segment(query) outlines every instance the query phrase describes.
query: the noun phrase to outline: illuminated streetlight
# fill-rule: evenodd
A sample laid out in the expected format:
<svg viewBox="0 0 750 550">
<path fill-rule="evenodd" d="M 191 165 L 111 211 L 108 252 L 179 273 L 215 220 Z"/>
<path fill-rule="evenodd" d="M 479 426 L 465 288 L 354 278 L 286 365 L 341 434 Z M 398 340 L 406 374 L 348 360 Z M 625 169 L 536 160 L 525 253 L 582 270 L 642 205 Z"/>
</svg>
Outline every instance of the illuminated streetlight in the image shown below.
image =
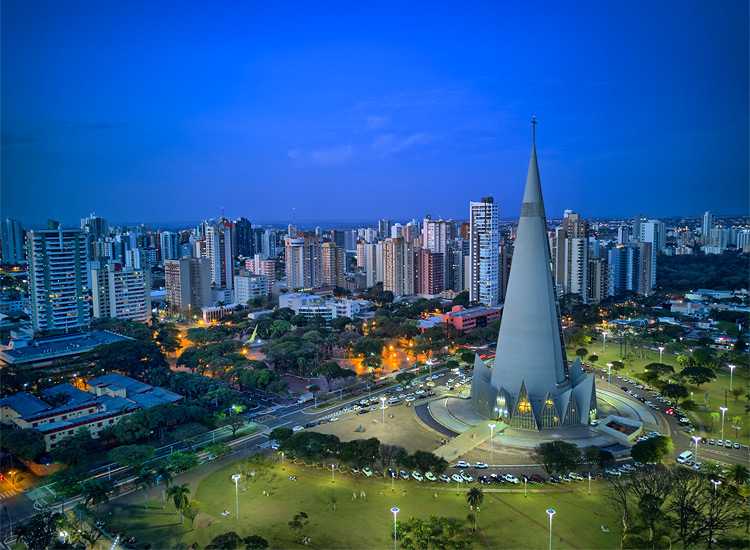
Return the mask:
<svg viewBox="0 0 750 550">
<path fill-rule="evenodd" d="M 601 351 L 605 351 L 606 349 L 606 340 L 607 332 L 605 331 L 603 331 L 603 350 Z"/>
<path fill-rule="evenodd" d="M 716 481 L 712 479 L 710 480 L 714 487 L 714 497 L 716 496 L 716 492 L 718 485 L 719 485 L 723 482 L 720 480 Z"/>
<path fill-rule="evenodd" d="M 396 550 L 397 546 L 397 515 L 400 510 L 396 507 L 395 507 L 390 510 L 393 514 L 394 520 L 394 550 Z"/>
<path fill-rule="evenodd" d="M 732 383 L 733 371 L 736 367 L 737 366 L 731 364 L 727 366 L 730 370 L 730 385 L 729 390 L 731 393 L 732 389 Z"/>
<path fill-rule="evenodd" d="M 591 475 L 589 472 L 588 477 L 588 494 L 590 497 L 591 493 Z"/>
<path fill-rule="evenodd" d="M 236 513 L 238 520 L 239 518 L 238 497 L 238 482 L 241 477 L 240 474 L 234 474 L 232 477 L 235 483 L 236 493 Z"/>
<path fill-rule="evenodd" d="M 384 430 L 385 422 L 385 400 L 386 400 L 385 396 L 381 396 L 380 399 L 381 403 L 382 417 L 382 424 Z"/>
<path fill-rule="evenodd" d="M 286 469 L 285 468 L 285 453 L 283 452 L 281 453 L 282 459 L 282 470 Z"/>
<path fill-rule="evenodd" d="M 335 483 L 334 466 L 334 464 L 331 464 L 332 479 L 332 483 Z"/>
<path fill-rule="evenodd" d="M 698 448 L 698 443 L 701 438 L 698 436 L 692 436 L 692 438 L 695 444 L 695 454 L 693 462 L 698 462 L 697 450 Z"/>
<path fill-rule="evenodd" d="M 552 509 L 548 509 L 547 512 L 549 515 L 550 522 L 549 523 L 549 549 L 551 550 L 552 546 L 552 517 L 555 513 L 556 512 Z"/>
<path fill-rule="evenodd" d="M 721 437 L 722 439 L 724 439 L 724 424 L 725 412 L 729 409 L 726 407 L 719 407 L 720 411 L 721 409 L 722 417 Z"/>
<path fill-rule="evenodd" d="M 608 384 L 612 385 L 611 384 L 611 371 L 612 363 L 607 363 L 608 371 Z"/>
<path fill-rule="evenodd" d="M 664 348 L 663 346 L 660 346 L 658 347 L 660 355 L 659 361 L 661 364 L 662 360 L 662 356 Z"/>
<path fill-rule="evenodd" d="M 496 425 L 493 423 L 491 423 L 487 426 L 489 426 L 491 434 L 490 440 L 491 452 L 491 456 L 490 461 L 492 464 L 493 454 L 493 435 L 494 429 Z"/>
</svg>

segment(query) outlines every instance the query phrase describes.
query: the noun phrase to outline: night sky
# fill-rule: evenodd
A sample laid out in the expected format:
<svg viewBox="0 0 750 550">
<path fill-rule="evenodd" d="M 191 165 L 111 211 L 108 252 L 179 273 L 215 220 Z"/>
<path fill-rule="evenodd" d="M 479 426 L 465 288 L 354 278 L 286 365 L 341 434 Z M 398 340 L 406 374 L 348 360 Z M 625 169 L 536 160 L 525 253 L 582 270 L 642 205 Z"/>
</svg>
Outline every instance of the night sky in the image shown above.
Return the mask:
<svg viewBox="0 0 750 550">
<path fill-rule="evenodd" d="M 466 220 L 469 201 L 493 194 L 504 218 L 518 217 L 531 143 L 531 116 L 537 116 L 537 147 L 548 218 L 559 218 L 567 207 L 587 217 L 696 216 L 709 209 L 719 215 L 748 214 L 748 5 L 747 1 L 603 2 L 481 2 L 469 6 L 439 2 L 113 2 L 29 1 L 2 2 L 2 217 L 10 216 L 30 227 L 51 217 L 71 224 L 93 211 L 113 222 L 170 222 L 217 218 L 223 206 L 228 217 L 244 216 L 255 221 L 289 221 L 294 206 L 298 220 L 402 220 L 432 215 Z"/>
</svg>

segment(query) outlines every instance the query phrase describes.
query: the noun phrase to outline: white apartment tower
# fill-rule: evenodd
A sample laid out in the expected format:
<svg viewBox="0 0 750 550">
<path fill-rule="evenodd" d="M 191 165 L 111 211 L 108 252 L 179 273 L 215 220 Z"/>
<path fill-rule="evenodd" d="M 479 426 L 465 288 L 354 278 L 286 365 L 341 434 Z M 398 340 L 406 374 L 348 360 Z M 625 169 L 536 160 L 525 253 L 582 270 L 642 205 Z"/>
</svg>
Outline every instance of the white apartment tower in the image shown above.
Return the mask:
<svg viewBox="0 0 750 550">
<path fill-rule="evenodd" d="M 145 322 L 151 319 L 150 270 L 138 269 L 130 267 L 124 267 L 119 263 L 108 263 L 91 269 L 93 316 L 97 318 L 106 317 Z"/>
<path fill-rule="evenodd" d="M 382 244 L 383 256 L 383 290 L 392 292 L 394 297 L 410 295 L 414 293 L 413 278 L 414 278 L 413 249 L 412 245 L 401 238 L 387 240 Z"/>
<path fill-rule="evenodd" d="M 366 286 L 370 288 L 383 281 L 383 243 L 379 242 L 378 243 L 366 244 L 364 247 L 363 262 L 362 266 L 366 276 Z"/>
<path fill-rule="evenodd" d="M 229 289 L 233 289 L 233 253 L 231 223 L 222 222 L 218 223 L 213 222 L 206 227 L 206 255 L 210 262 L 211 270 L 211 284 L 217 287 Z"/>
<path fill-rule="evenodd" d="M 322 285 L 322 256 L 320 239 L 316 237 L 305 237 L 291 238 L 287 237 L 285 241 L 286 245 L 286 284 L 291 289 L 311 289 Z"/>
<path fill-rule="evenodd" d="M 2 250 L 2 259 L 5 263 L 16 264 L 21 264 L 26 262 L 24 251 L 24 235 L 21 222 L 7 217 L 0 227 L 0 239 Z"/>
<path fill-rule="evenodd" d="M 90 320 L 88 261 L 87 252 L 87 238 L 81 230 L 32 230 L 27 233 L 27 243 L 29 266 L 29 288 L 34 329 L 39 331 L 76 329 L 89 324 Z"/>
<path fill-rule="evenodd" d="M 470 202 L 469 238 L 470 242 L 470 263 L 469 267 L 470 277 L 469 293 L 471 301 L 477 301 L 493 307 L 499 303 L 499 250 L 500 242 L 498 205 L 494 201 L 494 197 L 483 197 L 480 202 Z"/>
</svg>

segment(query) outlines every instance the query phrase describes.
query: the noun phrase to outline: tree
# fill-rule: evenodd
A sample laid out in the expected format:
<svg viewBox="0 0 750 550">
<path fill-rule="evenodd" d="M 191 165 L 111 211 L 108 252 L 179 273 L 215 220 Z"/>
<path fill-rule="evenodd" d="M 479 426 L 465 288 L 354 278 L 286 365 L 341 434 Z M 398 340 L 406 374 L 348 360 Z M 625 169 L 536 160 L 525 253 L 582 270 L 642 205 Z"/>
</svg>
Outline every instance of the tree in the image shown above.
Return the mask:
<svg viewBox="0 0 750 550">
<path fill-rule="evenodd" d="M 663 457 L 671 455 L 674 449 L 672 439 L 664 436 L 655 436 L 644 441 L 638 442 L 631 448 L 631 457 L 636 461 L 645 463 L 654 462 L 660 462 Z"/>
<path fill-rule="evenodd" d="M 585 359 L 588 354 L 588 350 L 585 348 L 577 348 L 575 352 L 577 356 L 581 357 L 581 359 Z"/>
<path fill-rule="evenodd" d="M 220 458 L 227 455 L 231 452 L 231 448 L 226 442 L 221 441 L 208 445 L 205 449 L 209 456 L 215 458 Z"/>
<path fill-rule="evenodd" d="M 91 457 L 92 449 L 97 446 L 91 435 L 90 430 L 86 427 L 81 427 L 76 430 L 73 435 L 66 438 L 59 442 L 51 453 L 52 458 L 56 461 L 62 462 L 70 466 L 78 466 L 87 461 Z"/>
<path fill-rule="evenodd" d="M 184 510 L 184 514 L 191 520 L 191 532 L 194 526 L 194 522 L 196 518 L 203 510 L 203 506 L 200 502 L 196 501 L 192 501 L 186 506 Z"/>
<path fill-rule="evenodd" d="M 357 356 L 363 357 L 372 355 L 381 357 L 385 343 L 381 338 L 373 337 L 366 337 L 357 341 L 353 347 L 352 352 Z"/>
<path fill-rule="evenodd" d="M 577 469 L 581 462 L 581 454 L 576 445 L 563 441 L 559 441 L 544 442 L 536 446 L 532 458 L 543 466 L 548 475 L 558 472 L 562 473 Z"/>
<path fill-rule="evenodd" d="M 26 544 L 27 547 L 33 549 L 40 549 L 57 548 L 56 539 L 58 535 L 58 528 L 64 521 L 64 515 L 58 512 L 54 512 L 49 508 L 45 508 L 30 518 L 28 522 L 22 525 L 18 529 L 17 534 L 20 541 Z"/>
<path fill-rule="evenodd" d="M 109 459 L 124 467 L 135 467 L 141 465 L 150 460 L 154 457 L 155 452 L 154 448 L 148 445 L 125 445 L 112 449 L 108 454 Z"/>
<path fill-rule="evenodd" d="M 234 531 L 231 531 L 217 536 L 206 546 L 206 550 L 235 550 L 241 547 L 244 543 L 243 539 Z"/>
<path fill-rule="evenodd" d="M 381 444 L 379 448 L 379 459 L 382 466 L 385 471 L 390 467 L 396 453 L 401 447 L 395 445 L 387 444 Z"/>
<path fill-rule="evenodd" d="M 136 485 L 141 487 L 144 492 L 144 508 L 147 509 L 148 507 L 147 496 L 147 490 L 156 483 L 156 475 L 154 471 L 149 468 L 145 467 L 137 473 L 135 477 L 135 481 Z"/>
<path fill-rule="evenodd" d="M 616 372 L 618 372 L 622 370 L 625 366 L 623 362 L 619 361 L 612 361 L 610 364 L 612 370 Z"/>
<path fill-rule="evenodd" d="M 99 479 L 91 479 L 81 483 L 82 491 L 82 497 L 86 506 L 90 504 L 95 506 L 97 518 L 100 504 L 106 504 L 109 500 L 109 493 L 113 488 L 112 484 L 105 480 Z"/>
<path fill-rule="evenodd" d="M 716 375 L 713 369 L 701 366 L 694 366 L 682 369 L 681 374 L 689 379 L 696 387 L 700 388 L 700 385 L 707 383 L 716 378 Z"/>
<path fill-rule="evenodd" d="M 280 319 L 276 319 L 271 325 L 270 329 L 272 336 L 278 337 L 290 331 L 292 326 L 289 322 Z"/>
<path fill-rule="evenodd" d="M 295 537 L 297 542 L 300 542 L 303 528 L 309 524 L 308 515 L 304 512 L 300 512 L 294 515 L 292 520 L 288 522 L 288 526 L 294 531 Z"/>
<path fill-rule="evenodd" d="M 599 358 L 599 356 L 595 354 L 593 354 L 588 357 L 589 362 L 594 364 L 598 362 Z"/>
<path fill-rule="evenodd" d="M 689 395 L 687 388 L 684 385 L 675 383 L 668 383 L 663 386 L 661 390 L 663 395 L 674 399 L 676 405 L 678 404 L 680 399 L 685 398 Z"/>
<path fill-rule="evenodd" d="M 258 535 L 250 535 L 244 539 L 245 546 L 245 550 L 265 550 L 269 548 L 269 544 L 267 540 Z"/>
<path fill-rule="evenodd" d="M 279 443 L 283 443 L 294 435 L 293 429 L 282 427 L 276 428 L 269 433 L 268 439 Z"/>
<path fill-rule="evenodd" d="M 674 373 L 674 368 L 670 365 L 662 363 L 655 362 L 647 365 L 645 367 L 646 372 L 653 373 L 655 374 L 657 378 L 662 376 L 668 374 Z"/>
<path fill-rule="evenodd" d="M 232 439 L 236 438 L 236 432 L 241 428 L 247 424 L 247 419 L 243 416 L 236 414 L 232 414 L 221 420 L 219 425 L 229 427 L 232 432 Z"/>
<path fill-rule="evenodd" d="M 750 479 L 750 472 L 747 467 L 741 464 L 734 464 L 730 465 L 726 474 L 726 480 L 733 482 L 738 489 L 747 483 Z"/>
<path fill-rule="evenodd" d="M 85 355 L 86 359 L 96 361 L 96 366 L 104 373 L 119 372 L 134 378 L 148 380 L 159 371 L 168 371 L 169 366 L 161 349 L 155 342 L 145 342 L 138 340 L 125 340 L 98 346 Z"/>
<path fill-rule="evenodd" d="M 423 549 L 436 548 L 461 550 L 468 550 L 472 548 L 473 537 L 471 532 L 467 532 L 460 523 L 452 521 L 447 518 L 430 515 L 425 521 L 412 517 L 405 521 L 397 521 L 396 534 L 399 544 L 402 548 Z M 391 529 L 391 537 L 394 534 Z"/>
<path fill-rule="evenodd" d="M 482 504 L 484 497 L 483 491 L 479 488 L 473 487 L 467 492 L 466 499 L 469 504 L 474 516 L 474 531 L 476 531 L 476 516 L 478 509 L 478 507 Z"/>
<path fill-rule="evenodd" d="M 180 523 L 182 524 L 184 520 L 184 510 L 189 503 L 188 495 L 191 493 L 187 483 L 180 485 L 173 485 L 167 490 L 167 495 L 172 498 L 175 508 L 176 513 L 180 510 Z"/>
<path fill-rule="evenodd" d="M 81 489 L 80 483 L 89 476 L 88 472 L 76 467 L 71 467 L 62 469 L 56 471 L 49 476 L 49 480 L 52 484 L 56 493 L 67 498 L 74 496 L 80 493 Z"/>
<path fill-rule="evenodd" d="M 471 351 L 465 351 L 460 354 L 460 357 L 462 361 L 466 363 L 473 364 L 475 357 L 475 352 Z"/>
<path fill-rule="evenodd" d="M 17 457 L 23 460 L 30 461 L 46 450 L 46 446 L 43 434 L 35 429 L 19 429 L 5 430 L 2 430 L 2 446 L 6 448 Z"/>
<path fill-rule="evenodd" d="M 396 380 L 398 383 L 406 385 L 416 378 L 416 374 L 411 372 L 402 372 L 396 375 Z"/>
<path fill-rule="evenodd" d="M 162 509 L 165 509 L 165 487 L 170 487 L 172 480 L 172 468 L 169 463 L 165 461 L 161 461 L 156 466 L 155 473 L 157 477 L 157 483 L 161 485 L 162 501 Z"/>
</svg>

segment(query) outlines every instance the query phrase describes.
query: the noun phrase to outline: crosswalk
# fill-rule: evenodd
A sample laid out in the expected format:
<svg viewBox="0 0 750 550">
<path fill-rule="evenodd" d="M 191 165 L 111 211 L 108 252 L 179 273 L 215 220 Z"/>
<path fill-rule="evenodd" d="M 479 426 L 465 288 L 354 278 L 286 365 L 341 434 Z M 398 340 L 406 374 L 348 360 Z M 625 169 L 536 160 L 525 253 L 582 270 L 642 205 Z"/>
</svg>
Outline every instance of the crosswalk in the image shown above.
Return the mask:
<svg viewBox="0 0 750 550">
<path fill-rule="evenodd" d="M 11 490 L 4 491 L 0 491 L 0 498 L 5 499 L 5 498 L 9 498 L 19 493 L 15 490 L 13 489 L 9 489 Z"/>
</svg>

